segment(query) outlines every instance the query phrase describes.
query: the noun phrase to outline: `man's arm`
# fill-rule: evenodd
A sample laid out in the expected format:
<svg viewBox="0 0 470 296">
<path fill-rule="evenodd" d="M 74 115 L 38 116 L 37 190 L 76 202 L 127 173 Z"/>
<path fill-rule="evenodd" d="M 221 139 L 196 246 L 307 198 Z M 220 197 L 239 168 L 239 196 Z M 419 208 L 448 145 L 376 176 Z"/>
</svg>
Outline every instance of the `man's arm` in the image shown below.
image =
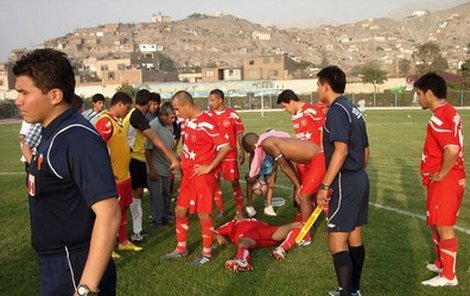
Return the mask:
<svg viewBox="0 0 470 296">
<path fill-rule="evenodd" d="M 148 172 L 149 170 L 149 176 L 148 174 L 149 179 L 154 181 L 157 180 L 157 172 L 153 163 L 152 154 L 152 150 L 148 149 L 145 149 L 145 156 L 147 164 Z"/>
<path fill-rule="evenodd" d="M 209 173 L 211 171 L 218 166 L 223 159 L 224 159 L 228 152 L 230 152 L 232 149 L 229 144 L 225 144 L 221 146 L 220 147 L 214 159 L 210 164 L 206 165 L 195 165 L 193 171 L 196 175 L 201 175 Z"/>
<path fill-rule="evenodd" d="M 91 207 L 96 216 L 92 233 L 88 257 L 79 284 L 85 284 L 91 289 L 95 291 L 97 290 L 102 277 L 111 257 L 112 250 L 113 250 L 120 222 L 120 208 L 117 199 L 113 197 L 99 201 L 92 205 Z"/>
<path fill-rule="evenodd" d="M 27 144 L 24 144 L 24 142 L 21 146 L 21 150 L 24 157 L 27 163 L 30 164 L 32 159 L 32 151 L 31 147 Z"/>
<path fill-rule="evenodd" d="M 430 178 L 431 182 L 435 182 L 440 181 L 449 173 L 453 166 L 454 166 L 459 154 L 459 146 L 455 145 L 448 145 L 444 148 L 443 159 L 443 160 L 440 171 L 433 174 Z"/>
<path fill-rule="evenodd" d="M 348 154 L 348 146 L 346 143 L 335 141 L 334 144 L 334 151 L 331 160 L 324 177 L 322 183 L 328 186 L 330 186 L 333 181 L 339 172 L 345 161 Z M 317 194 L 317 203 L 322 206 L 328 205 L 329 199 L 328 194 L 328 190 L 324 189 L 320 189 Z"/>
<path fill-rule="evenodd" d="M 365 171 L 368 167 L 368 163 L 370 154 L 370 150 L 369 147 L 365 147 L 364 152 L 364 169 Z"/>
<path fill-rule="evenodd" d="M 243 132 L 241 131 L 236 134 L 237 138 L 239 158 L 240 165 L 243 165 L 245 160 L 245 152 L 243 148 L 242 141 L 243 136 Z"/>
<path fill-rule="evenodd" d="M 158 136 L 152 129 L 148 128 L 143 131 L 142 132 L 152 144 L 164 154 L 170 162 L 170 169 L 174 170 L 179 168 L 180 166 L 180 162 L 176 154 L 172 149 L 168 148 Z"/>
</svg>

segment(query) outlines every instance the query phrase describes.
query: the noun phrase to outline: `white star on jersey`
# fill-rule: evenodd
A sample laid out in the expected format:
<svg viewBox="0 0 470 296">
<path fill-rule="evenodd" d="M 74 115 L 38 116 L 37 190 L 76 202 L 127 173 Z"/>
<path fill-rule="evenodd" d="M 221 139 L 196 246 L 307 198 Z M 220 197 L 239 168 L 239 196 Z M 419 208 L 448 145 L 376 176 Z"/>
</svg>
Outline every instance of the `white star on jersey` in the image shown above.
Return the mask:
<svg viewBox="0 0 470 296">
<path fill-rule="evenodd" d="M 305 133 L 305 138 L 306 140 L 310 140 L 312 135 L 312 133 L 308 132 Z"/>
<path fill-rule="evenodd" d="M 422 162 L 425 162 L 427 157 L 423 152 L 422 157 Z"/>
</svg>

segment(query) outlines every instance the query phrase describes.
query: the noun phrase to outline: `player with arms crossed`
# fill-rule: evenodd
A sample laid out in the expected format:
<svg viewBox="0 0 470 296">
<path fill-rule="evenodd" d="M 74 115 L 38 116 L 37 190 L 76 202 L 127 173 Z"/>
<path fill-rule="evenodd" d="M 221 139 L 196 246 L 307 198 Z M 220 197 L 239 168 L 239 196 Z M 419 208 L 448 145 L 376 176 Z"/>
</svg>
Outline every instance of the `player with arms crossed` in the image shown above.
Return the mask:
<svg viewBox="0 0 470 296">
<path fill-rule="evenodd" d="M 187 91 L 177 91 L 172 99 L 172 104 L 177 115 L 185 120 L 183 132 L 182 167 L 182 175 L 179 194 L 176 203 L 175 212 L 177 245 L 175 250 L 165 255 L 165 259 L 183 258 L 187 256 L 187 238 L 189 226 L 189 213 L 197 213 L 200 222 L 202 235 L 202 253 L 193 261 L 193 265 L 202 265 L 207 263 L 211 260 L 212 252 L 212 244 L 214 233 L 212 214 L 213 210 L 213 202 L 217 181 L 216 168 L 231 149 L 229 143 L 220 133 L 214 120 L 206 113 L 201 111 L 194 103 L 192 96 Z"/>
<path fill-rule="evenodd" d="M 435 287 L 442 286 L 457 286 L 458 282 L 455 269 L 458 249 L 458 241 L 454 230 L 464 193 L 465 177 L 463 157 L 464 153 L 462 123 L 461 118 L 454 108 L 446 99 L 447 87 L 444 79 L 440 76 L 433 73 L 429 73 L 424 75 L 415 82 L 414 86 L 417 91 L 419 104 L 424 109 L 429 109 L 433 112 L 427 127 L 427 132 L 422 157 L 421 167 L 422 183 L 427 189 L 427 223 L 432 229 L 432 234 L 436 255 L 434 263 L 429 264 L 425 267 L 439 275 L 427 280 L 421 284 Z"/>
<path fill-rule="evenodd" d="M 229 107 L 224 104 L 225 95 L 220 89 L 215 89 L 210 92 L 208 100 L 210 108 L 208 113 L 216 122 L 220 132 L 229 142 L 232 149 L 223 160 L 220 166 L 224 179 L 231 182 L 233 190 L 233 194 L 236 204 L 237 214 L 243 214 L 243 196 L 239 180 L 239 170 L 237 161 L 240 161 L 240 165 L 244 163 L 244 157 L 245 157 L 241 142 L 244 130 L 243 122 L 238 114 L 234 109 Z M 219 183 L 219 187 L 216 192 L 215 201 L 220 214 L 224 212 L 223 205 L 223 198 Z M 246 208 L 248 215 L 253 216 L 254 208 L 250 207 Z M 238 153 L 238 147 L 240 150 Z"/>
</svg>

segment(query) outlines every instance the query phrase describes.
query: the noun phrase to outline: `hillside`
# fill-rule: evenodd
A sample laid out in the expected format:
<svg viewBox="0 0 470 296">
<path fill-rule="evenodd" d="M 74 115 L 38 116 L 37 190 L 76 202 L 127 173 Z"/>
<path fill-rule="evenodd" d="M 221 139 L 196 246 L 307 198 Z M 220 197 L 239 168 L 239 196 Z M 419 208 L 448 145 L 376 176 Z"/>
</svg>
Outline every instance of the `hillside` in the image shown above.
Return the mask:
<svg viewBox="0 0 470 296">
<path fill-rule="evenodd" d="M 442 53 L 448 59 L 450 67 L 455 67 L 458 61 L 466 57 L 467 46 L 470 42 L 470 2 L 450 9 L 425 14 L 421 16 L 409 16 L 399 21 L 386 18 L 369 19 L 354 23 L 334 26 L 330 25 L 321 26 L 313 29 L 283 29 L 273 26 L 265 27 L 231 15 L 211 16 L 195 14 L 183 20 L 165 23 L 107 24 L 92 28 L 81 28 L 65 36 L 46 41 L 45 46 L 61 49 L 77 60 L 89 57 L 104 58 L 128 57 L 139 49 L 139 44 L 156 44 L 163 53 L 171 57 L 180 68 L 211 65 L 228 66 L 240 65 L 240 59 L 249 55 L 256 55 L 286 53 L 299 60 L 306 60 L 318 65 L 325 59 L 330 63 L 337 63 L 346 68 L 372 60 L 377 60 L 383 65 L 394 69 L 399 59 L 409 59 L 418 44 L 430 41 L 435 41 L 440 44 Z"/>
</svg>

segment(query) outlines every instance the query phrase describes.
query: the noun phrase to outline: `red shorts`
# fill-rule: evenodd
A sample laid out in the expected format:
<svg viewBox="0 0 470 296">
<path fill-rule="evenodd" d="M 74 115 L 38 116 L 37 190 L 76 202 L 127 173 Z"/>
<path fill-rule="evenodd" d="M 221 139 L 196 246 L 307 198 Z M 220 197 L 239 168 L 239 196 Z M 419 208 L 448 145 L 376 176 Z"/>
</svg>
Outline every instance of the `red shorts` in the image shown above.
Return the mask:
<svg viewBox="0 0 470 296">
<path fill-rule="evenodd" d="M 201 213 L 212 214 L 213 208 L 213 199 L 214 199 L 217 182 L 216 174 L 212 172 L 211 173 L 190 178 L 183 174 L 180 184 L 180 189 L 176 205 L 182 207 L 189 208 L 190 213 Z"/>
<path fill-rule="evenodd" d="M 222 173 L 225 180 L 229 181 L 233 181 L 239 179 L 239 171 L 238 167 L 237 160 L 228 160 L 230 161 L 223 160 L 220 165 L 220 169 Z"/>
<path fill-rule="evenodd" d="M 279 226 L 266 225 L 261 227 L 260 227 L 255 230 L 248 231 L 242 236 L 245 237 L 250 238 L 256 241 L 256 247 L 270 247 L 279 244 L 279 241 L 272 240 L 272 236 L 279 227 Z"/>
<path fill-rule="evenodd" d="M 128 179 L 115 184 L 117 185 L 116 186 L 117 192 L 119 196 L 119 204 L 122 210 L 127 209 L 125 208 L 129 207 L 132 202 L 132 196 L 131 179 Z"/>
<path fill-rule="evenodd" d="M 317 192 L 320 185 L 324 177 L 326 171 L 325 166 L 325 162 L 324 153 L 319 153 L 311 159 L 309 163 L 305 164 L 300 164 L 301 186 L 300 195 L 312 195 Z"/>
<path fill-rule="evenodd" d="M 463 171 L 450 171 L 442 181 L 429 183 L 428 187 L 426 208 L 427 206 L 427 224 L 433 226 L 451 226 L 455 225 L 463 198 L 465 186 L 465 176 Z"/>
</svg>

